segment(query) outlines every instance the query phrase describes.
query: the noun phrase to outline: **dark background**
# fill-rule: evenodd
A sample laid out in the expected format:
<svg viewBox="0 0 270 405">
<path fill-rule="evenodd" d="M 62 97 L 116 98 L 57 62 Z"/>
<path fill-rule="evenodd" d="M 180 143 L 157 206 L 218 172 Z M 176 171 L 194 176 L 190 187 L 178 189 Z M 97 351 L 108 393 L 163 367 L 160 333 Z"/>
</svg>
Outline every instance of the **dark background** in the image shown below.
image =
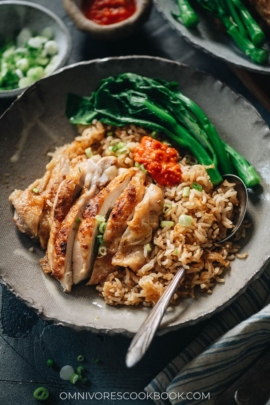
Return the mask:
<svg viewBox="0 0 270 405">
<path fill-rule="evenodd" d="M 68 328 L 54 325 L 39 318 L 34 311 L 28 308 L 2 285 L 0 292 L 0 405 L 30 405 L 38 403 L 33 398 L 33 391 L 40 385 L 47 387 L 51 394 L 48 404 L 77 404 L 82 401 L 58 399 L 60 392 L 75 392 L 76 388 L 69 383 L 60 380 L 58 370 L 46 367 L 46 359 L 53 358 L 59 368 L 67 364 L 75 366 L 78 364 L 76 360 L 78 354 L 83 354 L 86 359 L 85 365 L 91 385 L 86 390 L 90 392 L 142 392 L 144 388 L 163 368 L 171 360 L 202 330 L 205 322 L 157 337 L 142 361 L 132 369 L 125 368 L 125 355 L 131 339 L 121 336 L 113 336 L 74 331 Z M 224 82 L 247 98 L 259 111 L 265 120 L 270 124 L 270 116 L 242 84 L 226 64 L 190 47 L 163 19 L 154 8 L 147 22 L 136 35 L 124 40 L 113 43 L 104 43 L 91 39 L 87 34 L 77 31 L 72 22 L 63 9 L 61 0 L 36 0 L 32 3 L 37 3 L 55 12 L 65 23 L 71 33 L 72 41 L 72 49 L 68 64 L 72 64 L 81 61 L 112 56 L 129 55 L 153 55 L 175 60 L 207 72 Z M 91 403 L 114 404 L 122 405 L 128 401 L 93 400 Z M 11 105 L 10 101 L 0 101 L 0 115 Z M 151 400 L 132 401 L 143 405 L 152 403 Z"/>
</svg>

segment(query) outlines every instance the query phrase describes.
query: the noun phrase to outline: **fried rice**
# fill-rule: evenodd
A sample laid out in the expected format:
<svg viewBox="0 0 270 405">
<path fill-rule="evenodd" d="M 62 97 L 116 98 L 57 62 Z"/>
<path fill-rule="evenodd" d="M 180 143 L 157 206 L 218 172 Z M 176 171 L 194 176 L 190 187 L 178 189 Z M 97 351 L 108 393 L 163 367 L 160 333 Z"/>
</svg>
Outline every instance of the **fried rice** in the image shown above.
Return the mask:
<svg viewBox="0 0 270 405">
<path fill-rule="evenodd" d="M 233 184 L 226 180 L 216 188 L 214 188 L 206 171 L 207 167 L 197 164 L 190 164 L 190 159 L 183 157 L 179 161 L 182 171 L 182 182 L 175 187 L 161 187 L 164 193 L 164 212 L 160 221 L 173 221 L 175 225 L 171 227 L 159 227 L 154 236 L 151 245 L 151 251 L 145 250 L 146 264 L 135 273 L 129 269 L 119 267 L 96 287 L 107 303 L 111 305 L 135 305 L 154 306 L 181 265 L 186 269 L 186 273 L 172 300 L 173 303 L 180 297 L 195 297 L 196 291 L 201 291 L 211 295 L 215 283 L 225 283 L 225 272 L 230 269 L 230 263 L 236 256 L 240 259 L 246 259 L 247 253 L 239 254 L 240 247 L 236 241 L 245 236 L 245 229 L 250 226 L 246 221 L 236 235 L 234 242 L 228 241 L 219 245 L 218 242 L 226 236 L 228 230 L 233 229 L 233 218 L 238 205 L 237 194 Z M 112 147 L 121 141 L 125 144 L 121 153 L 116 154 L 119 168 L 128 168 L 134 166 L 134 162 L 132 152 L 143 136 L 149 136 L 150 132 L 134 125 L 118 128 L 103 125 L 95 120 L 91 126 L 79 126 L 78 130 L 83 136 L 94 129 L 98 132 L 105 132 L 105 136 L 91 147 L 94 152 L 103 156 L 115 155 Z M 183 214 L 191 216 L 193 220 L 190 226 L 180 226 L 179 217 Z M 184 187 L 190 187 L 190 192 L 187 198 L 183 196 Z M 194 182 L 202 186 L 202 192 L 192 188 Z M 179 150 L 180 156 L 183 151 Z"/>
</svg>

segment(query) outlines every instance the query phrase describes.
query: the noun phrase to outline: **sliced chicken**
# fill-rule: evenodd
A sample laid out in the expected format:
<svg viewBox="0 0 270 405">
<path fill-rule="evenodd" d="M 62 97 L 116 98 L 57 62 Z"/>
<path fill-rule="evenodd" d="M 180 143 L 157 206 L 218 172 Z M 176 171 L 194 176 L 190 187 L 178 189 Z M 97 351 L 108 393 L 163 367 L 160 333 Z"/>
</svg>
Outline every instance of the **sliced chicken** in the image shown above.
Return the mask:
<svg viewBox="0 0 270 405">
<path fill-rule="evenodd" d="M 44 199 L 42 193 L 46 188 L 50 177 L 50 173 L 48 171 L 43 178 L 37 180 L 33 183 L 24 191 L 15 189 L 9 198 L 9 199 L 15 208 L 14 217 L 14 221 L 19 230 L 33 238 L 38 236 L 38 226 L 39 222 L 44 206 Z"/>
<path fill-rule="evenodd" d="M 88 283 L 90 285 L 98 284 L 101 280 L 106 278 L 109 274 L 115 270 L 115 268 L 112 264 L 112 259 L 118 248 L 122 236 L 127 226 L 127 221 L 132 218 L 135 208 L 141 201 L 145 192 L 145 188 L 144 184 L 146 175 L 142 171 L 138 171 L 134 176 L 124 191 L 117 200 L 109 217 L 104 235 L 104 244 L 107 254 L 104 256 L 96 259 L 91 277 Z"/>
<path fill-rule="evenodd" d="M 87 204 L 75 239 L 73 251 L 73 276 L 76 283 L 89 277 L 92 269 L 94 257 L 94 248 L 98 225 L 96 218 L 97 215 L 106 216 L 113 207 L 116 201 L 128 184 L 131 179 L 138 170 L 135 168 L 130 168 L 127 172 L 117 177 L 113 180 L 95 197 Z"/>
<path fill-rule="evenodd" d="M 112 260 L 112 266 L 118 266 L 128 267 L 135 271 L 139 270 L 146 262 L 146 259 L 144 255 L 144 246 L 152 240 L 153 232 L 159 227 L 159 218 L 162 212 L 163 203 L 164 199 L 162 190 L 155 185 L 151 184 L 146 190 L 143 200 L 137 206 L 132 220 L 128 222 L 128 226 L 121 239 L 119 247 Z"/>
<path fill-rule="evenodd" d="M 42 179 L 37 180 L 25 190 L 15 190 L 10 196 L 10 200 L 15 208 L 14 221 L 21 232 L 27 233 L 31 237 L 39 237 L 42 248 L 46 248 L 49 237 L 50 229 L 50 217 L 54 199 L 60 184 L 69 171 L 69 162 L 80 155 L 85 155 L 85 150 L 90 147 L 93 143 L 98 142 L 104 138 L 104 127 L 100 122 L 94 126 L 84 129 L 82 135 L 78 137 L 71 143 L 58 148 L 52 155 L 52 160 L 46 165 L 46 172 Z M 36 192 L 32 192 L 34 188 Z"/>
<path fill-rule="evenodd" d="M 97 193 L 99 189 L 103 187 L 117 175 L 116 161 L 115 157 L 105 157 L 100 159 L 96 164 L 93 159 L 89 159 L 87 175 L 85 181 L 87 181 L 87 188 L 85 188 L 82 194 L 72 206 L 62 223 L 56 235 L 54 245 L 54 255 L 52 259 L 52 273 L 61 283 L 65 291 L 70 291 L 73 283 L 72 270 L 72 254 L 75 235 L 76 235 L 82 215 L 88 202 Z"/>
</svg>

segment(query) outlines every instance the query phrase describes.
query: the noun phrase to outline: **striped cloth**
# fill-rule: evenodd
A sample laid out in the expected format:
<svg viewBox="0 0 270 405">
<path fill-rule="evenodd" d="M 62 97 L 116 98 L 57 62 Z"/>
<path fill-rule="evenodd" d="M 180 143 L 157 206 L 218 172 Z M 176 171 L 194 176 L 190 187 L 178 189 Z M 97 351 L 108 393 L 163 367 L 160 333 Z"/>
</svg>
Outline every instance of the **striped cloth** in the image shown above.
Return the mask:
<svg viewBox="0 0 270 405">
<path fill-rule="evenodd" d="M 242 295 L 227 308 L 213 317 L 198 337 L 177 356 L 145 389 L 158 405 L 176 404 L 187 405 L 204 403 L 208 405 L 214 404 L 217 399 L 258 357 L 270 344 L 270 306 L 269 302 L 270 282 L 270 266 L 268 266 L 260 277 L 250 285 L 246 292 Z"/>
</svg>

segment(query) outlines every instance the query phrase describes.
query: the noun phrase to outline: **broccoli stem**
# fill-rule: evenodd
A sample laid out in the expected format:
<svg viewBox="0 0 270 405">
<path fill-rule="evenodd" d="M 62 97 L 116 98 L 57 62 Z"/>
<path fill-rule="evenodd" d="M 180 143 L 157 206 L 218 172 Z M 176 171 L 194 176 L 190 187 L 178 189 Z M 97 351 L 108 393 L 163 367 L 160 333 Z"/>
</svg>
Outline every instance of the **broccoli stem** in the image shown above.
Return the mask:
<svg viewBox="0 0 270 405">
<path fill-rule="evenodd" d="M 228 3 L 233 3 L 237 9 L 238 9 L 242 19 L 248 31 L 253 44 L 257 47 L 261 47 L 266 41 L 266 37 L 264 33 L 258 24 L 251 15 L 250 13 L 243 4 L 241 0 L 228 0 Z M 239 26 L 239 30 L 240 28 L 239 24 L 237 23 L 237 24 Z"/>
<path fill-rule="evenodd" d="M 259 184 L 260 182 L 260 177 L 256 171 L 256 169 L 251 165 L 249 163 L 240 153 L 235 150 L 230 146 L 224 142 L 223 142 L 225 149 L 229 155 L 237 172 L 238 175 L 243 181 L 247 187 L 253 187 Z"/>
<path fill-rule="evenodd" d="M 187 109 L 191 111 L 197 119 L 203 128 L 208 137 L 208 138 L 212 145 L 216 154 L 219 165 L 220 170 L 222 174 L 233 174 L 234 170 L 233 166 L 226 152 L 223 144 L 213 124 L 209 120 L 205 114 L 196 103 L 191 100 L 179 92 L 178 97 L 183 103 Z"/>
<path fill-rule="evenodd" d="M 256 63 L 261 64 L 262 64 L 266 62 L 268 58 L 268 54 L 267 50 L 258 48 L 255 47 L 252 42 L 245 38 L 240 34 L 240 32 L 228 16 L 222 16 L 222 21 L 227 29 L 227 33 L 232 37 L 239 48 Z"/>
<path fill-rule="evenodd" d="M 199 19 L 196 13 L 195 13 L 188 0 L 177 0 L 180 12 L 180 16 L 184 25 L 189 28 L 195 27 L 199 22 Z"/>
</svg>

